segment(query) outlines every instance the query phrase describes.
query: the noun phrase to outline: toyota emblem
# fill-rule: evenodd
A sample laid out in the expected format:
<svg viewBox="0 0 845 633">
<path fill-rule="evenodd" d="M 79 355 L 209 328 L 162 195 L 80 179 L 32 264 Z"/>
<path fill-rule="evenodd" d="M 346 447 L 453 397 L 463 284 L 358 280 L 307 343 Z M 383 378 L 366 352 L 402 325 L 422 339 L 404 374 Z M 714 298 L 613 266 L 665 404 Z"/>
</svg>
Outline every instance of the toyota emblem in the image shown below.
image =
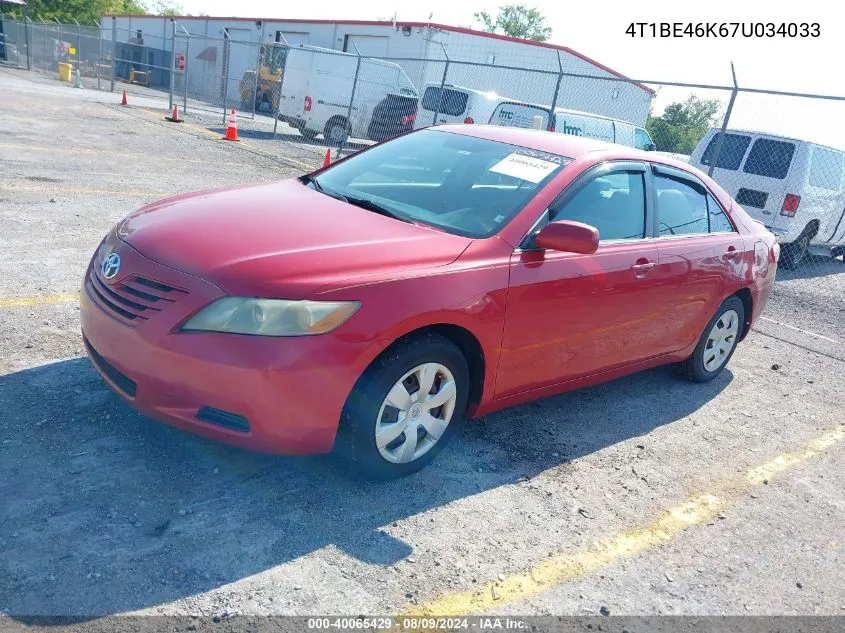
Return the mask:
<svg viewBox="0 0 845 633">
<path fill-rule="evenodd" d="M 104 258 L 101 268 L 101 274 L 106 279 L 112 279 L 119 271 L 121 262 L 120 257 L 117 253 L 113 252 Z"/>
</svg>

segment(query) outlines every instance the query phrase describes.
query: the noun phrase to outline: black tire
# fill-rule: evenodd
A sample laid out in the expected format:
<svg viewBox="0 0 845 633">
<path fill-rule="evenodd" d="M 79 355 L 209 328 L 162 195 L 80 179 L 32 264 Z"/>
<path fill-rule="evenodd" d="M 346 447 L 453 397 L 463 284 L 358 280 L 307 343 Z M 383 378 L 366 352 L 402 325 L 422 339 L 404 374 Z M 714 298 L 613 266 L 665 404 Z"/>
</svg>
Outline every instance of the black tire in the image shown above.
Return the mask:
<svg viewBox="0 0 845 633">
<path fill-rule="evenodd" d="M 725 300 L 705 327 L 693 353 L 687 360 L 672 366 L 678 374 L 688 380 L 701 383 L 710 381 L 720 374 L 728 364 L 736 348 L 745 326 L 745 306 L 741 299 L 734 295 Z M 733 341 L 733 346 L 723 362 L 715 370 L 707 371 L 704 362 L 705 353 L 709 350 L 707 346 L 710 333 L 714 326 L 724 314 L 732 309 L 737 315 L 737 331 Z"/>
<path fill-rule="evenodd" d="M 804 261 L 808 253 L 808 248 L 812 239 L 813 235 L 806 232 L 793 242 L 782 245 L 779 263 L 785 270 L 793 270 L 799 266 L 802 261 Z"/>
<path fill-rule="evenodd" d="M 348 140 L 351 132 L 349 124 L 343 117 L 332 117 L 326 124 L 323 133 L 327 145 L 344 145 Z M 342 128 L 342 133 L 341 134 L 332 138 L 332 128 Z"/>
<path fill-rule="evenodd" d="M 462 420 L 466 408 L 469 389 L 469 372 L 466 360 L 459 348 L 446 338 L 433 333 L 427 333 L 398 343 L 388 350 L 369 367 L 357 382 L 346 402 L 342 412 L 335 450 L 347 459 L 353 469 L 372 479 L 383 480 L 406 476 L 421 469 L 433 460 L 449 441 Z M 423 363 L 438 363 L 446 367 L 453 376 L 456 388 L 456 402 L 452 416 L 440 438 L 420 457 L 404 463 L 391 462 L 380 453 L 375 436 L 377 418 L 387 394 L 404 375 Z"/>
</svg>

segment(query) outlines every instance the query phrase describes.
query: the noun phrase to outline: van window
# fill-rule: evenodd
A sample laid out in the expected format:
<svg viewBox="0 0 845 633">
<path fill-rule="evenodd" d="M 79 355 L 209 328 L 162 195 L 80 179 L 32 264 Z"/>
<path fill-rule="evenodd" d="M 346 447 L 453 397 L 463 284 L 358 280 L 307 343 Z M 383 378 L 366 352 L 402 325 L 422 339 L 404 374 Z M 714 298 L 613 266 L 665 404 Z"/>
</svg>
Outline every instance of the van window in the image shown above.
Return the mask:
<svg viewBox="0 0 845 633">
<path fill-rule="evenodd" d="M 595 227 L 599 230 L 600 240 L 643 239 L 645 232 L 645 204 L 643 174 L 639 172 L 615 172 L 596 178 L 587 184 L 561 207 L 551 209 L 550 221 L 571 220 L 582 222 Z"/>
<path fill-rule="evenodd" d="M 653 146 L 653 142 L 647 131 L 641 128 L 634 128 L 634 147 L 641 150 L 649 150 Z"/>
<path fill-rule="evenodd" d="M 836 191 L 841 190 L 843 170 L 843 152 L 823 148 L 815 146 L 812 149 L 811 162 L 809 176 L 809 184 L 812 186 Z"/>
<path fill-rule="evenodd" d="M 422 101 L 422 108 L 429 111 L 434 112 L 438 111 L 442 114 L 449 116 L 459 116 L 463 114 L 466 109 L 468 98 L 468 93 L 458 91 L 446 88 L 442 89 L 442 101 L 441 98 L 441 88 L 437 87 L 427 87 L 424 93 Z"/>
<path fill-rule="evenodd" d="M 761 138 L 755 141 L 745 162 L 743 172 L 778 179 L 784 179 L 788 172 L 795 149 L 795 143 Z"/>
<path fill-rule="evenodd" d="M 725 134 L 725 139 L 718 157 L 716 167 L 721 169 L 738 170 L 750 142 L 751 138 L 745 135 L 729 134 Z M 710 166 L 722 132 L 718 132 L 712 137 L 701 158 L 701 164 Z"/>
<path fill-rule="evenodd" d="M 728 232 L 735 232 L 735 229 L 719 203 L 709 193 L 706 195 L 709 223 L 709 233 Z"/>
<path fill-rule="evenodd" d="M 657 194 L 657 210 L 659 225 L 659 232 L 661 236 L 667 236 L 708 233 L 708 205 L 704 191 L 699 189 L 684 181 L 661 175 L 655 175 L 655 186 Z"/>
</svg>

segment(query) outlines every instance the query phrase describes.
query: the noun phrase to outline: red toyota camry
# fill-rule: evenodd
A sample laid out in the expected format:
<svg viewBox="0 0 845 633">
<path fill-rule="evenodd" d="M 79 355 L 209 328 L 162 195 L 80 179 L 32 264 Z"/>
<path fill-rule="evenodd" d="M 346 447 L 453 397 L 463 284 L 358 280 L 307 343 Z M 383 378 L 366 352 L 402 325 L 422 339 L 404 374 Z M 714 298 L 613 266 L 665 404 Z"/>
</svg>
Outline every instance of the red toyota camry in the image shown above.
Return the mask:
<svg viewBox="0 0 845 633">
<path fill-rule="evenodd" d="M 404 476 L 431 461 L 463 419 L 672 362 L 683 376 L 702 383 L 719 374 L 764 307 L 775 279 L 779 251 L 774 238 L 708 177 L 689 166 L 654 154 L 555 133 L 501 127 L 444 126 L 403 135 L 295 180 L 176 196 L 147 206 L 120 222 L 105 238 L 89 264 L 81 300 L 82 329 L 90 359 L 108 384 L 138 410 L 185 430 L 249 449 L 291 454 L 343 451 L 359 469 L 378 477 Z"/>
</svg>

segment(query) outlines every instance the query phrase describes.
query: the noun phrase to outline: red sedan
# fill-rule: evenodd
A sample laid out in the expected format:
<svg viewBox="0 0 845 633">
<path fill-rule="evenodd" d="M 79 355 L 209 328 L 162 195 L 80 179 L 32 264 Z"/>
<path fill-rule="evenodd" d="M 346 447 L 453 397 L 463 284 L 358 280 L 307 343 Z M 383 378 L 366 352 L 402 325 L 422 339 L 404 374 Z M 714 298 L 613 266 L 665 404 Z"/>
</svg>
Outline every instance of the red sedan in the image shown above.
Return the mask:
<svg viewBox="0 0 845 633">
<path fill-rule="evenodd" d="M 375 146 L 301 178 L 269 184 L 182 195 L 151 204 L 120 222 L 106 237 L 89 264 L 81 300 L 82 330 L 91 360 L 108 384 L 138 410 L 185 430 L 249 449 L 291 454 L 328 452 L 337 446 L 358 468 L 378 477 L 405 475 L 432 461 L 461 420 L 670 362 L 688 379 L 703 382 L 719 374 L 764 307 L 775 279 L 779 250 L 774 238 L 708 177 L 687 165 L 650 153 L 559 134 L 503 127 L 444 126 L 415 132 Z"/>
</svg>

